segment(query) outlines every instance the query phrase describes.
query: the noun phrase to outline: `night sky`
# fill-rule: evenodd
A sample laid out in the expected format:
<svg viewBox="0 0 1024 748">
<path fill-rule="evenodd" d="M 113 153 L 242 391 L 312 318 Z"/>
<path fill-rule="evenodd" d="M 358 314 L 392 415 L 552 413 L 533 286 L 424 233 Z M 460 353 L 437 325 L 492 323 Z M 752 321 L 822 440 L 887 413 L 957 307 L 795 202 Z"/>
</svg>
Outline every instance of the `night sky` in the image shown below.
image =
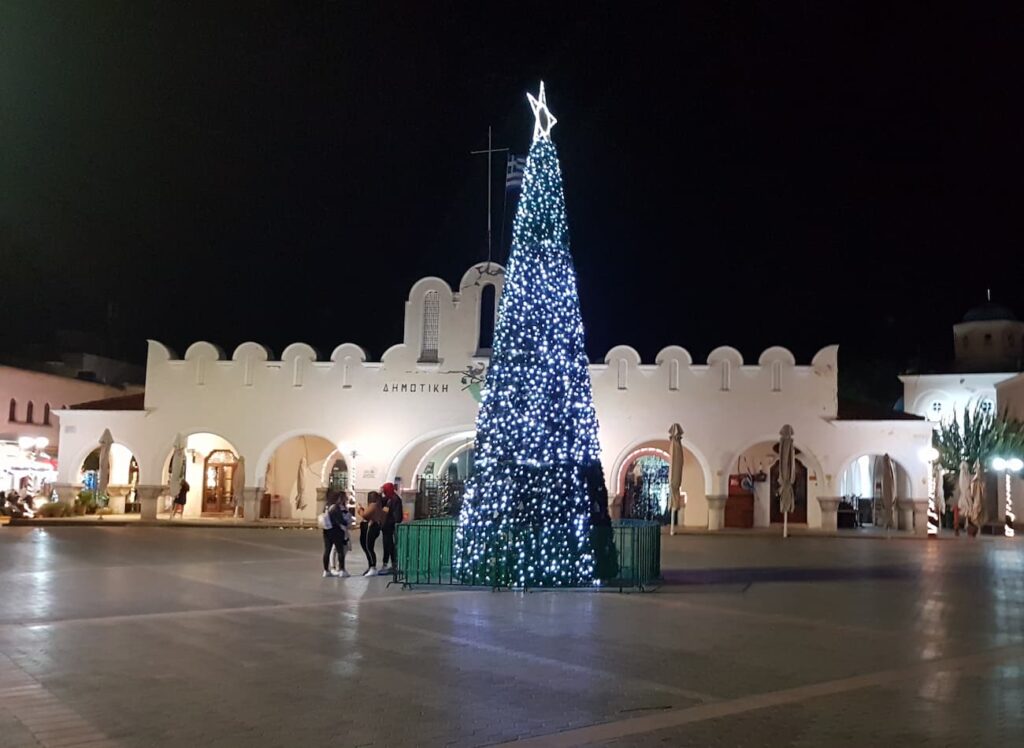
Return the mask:
<svg viewBox="0 0 1024 748">
<path fill-rule="evenodd" d="M 181 353 L 192 340 L 207 339 L 228 350 L 250 338 L 279 353 L 290 341 L 306 341 L 327 355 L 338 342 L 359 342 L 375 358 L 400 339 L 404 299 L 417 278 L 435 274 L 455 285 L 469 264 L 485 258 L 486 161 L 468 152 L 485 146 L 489 124 L 496 144 L 525 154 L 533 129 L 525 93 L 545 79 L 559 147 L 589 352 L 596 361 L 619 342 L 634 345 L 648 362 L 663 345 L 681 344 L 700 362 L 715 345 L 732 344 L 752 363 L 767 345 L 784 344 L 804 363 L 821 346 L 837 342 L 848 389 L 896 387 L 899 369 L 939 365 L 951 355 L 950 325 L 992 288 L 993 298 L 1024 314 L 1021 258 L 1023 17 L 976 6 L 882 4 L 872 11 L 846 3 L 554 3 L 328 2 L 312 3 L 54 2 L 0 0 L 0 255 L 3 271 L 3 352 L 50 339 L 57 328 L 101 333 L 115 351 L 141 361 L 147 336 L 163 340 Z M 504 159 L 495 158 L 495 223 L 501 224 Z"/>
</svg>

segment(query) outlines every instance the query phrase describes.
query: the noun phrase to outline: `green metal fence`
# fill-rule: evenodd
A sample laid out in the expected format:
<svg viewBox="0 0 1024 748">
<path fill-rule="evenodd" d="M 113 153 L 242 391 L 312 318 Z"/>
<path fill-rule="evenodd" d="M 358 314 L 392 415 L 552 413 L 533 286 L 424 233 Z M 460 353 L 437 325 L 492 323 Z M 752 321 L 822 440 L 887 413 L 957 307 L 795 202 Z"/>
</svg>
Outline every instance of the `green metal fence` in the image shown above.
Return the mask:
<svg viewBox="0 0 1024 748">
<path fill-rule="evenodd" d="M 457 522 L 456 518 L 432 518 L 403 523 L 396 528 L 397 562 L 392 580 L 405 586 L 422 585 L 462 585 L 466 583 L 453 571 L 453 559 Z M 626 519 L 613 521 L 612 529 L 618 572 L 613 578 L 602 580 L 600 587 L 649 589 L 660 581 L 661 525 L 656 521 Z M 511 577 L 512 563 L 498 565 L 491 575 L 498 580 L 496 587 L 517 587 Z"/>
</svg>

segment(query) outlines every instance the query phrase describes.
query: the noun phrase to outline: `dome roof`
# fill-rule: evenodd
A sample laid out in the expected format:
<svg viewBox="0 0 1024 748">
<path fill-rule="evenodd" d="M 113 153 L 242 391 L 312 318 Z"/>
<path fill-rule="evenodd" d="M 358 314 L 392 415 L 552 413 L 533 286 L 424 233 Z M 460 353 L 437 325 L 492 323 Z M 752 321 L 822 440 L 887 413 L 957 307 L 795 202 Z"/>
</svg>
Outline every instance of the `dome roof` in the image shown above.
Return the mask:
<svg viewBox="0 0 1024 748">
<path fill-rule="evenodd" d="M 989 301 L 984 303 L 969 310 L 963 317 L 963 322 L 995 321 L 1002 320 L 1016 321 L 1017 318 L 1013 311 L 1007 307 L 1000 304 Z"/>
</svg>

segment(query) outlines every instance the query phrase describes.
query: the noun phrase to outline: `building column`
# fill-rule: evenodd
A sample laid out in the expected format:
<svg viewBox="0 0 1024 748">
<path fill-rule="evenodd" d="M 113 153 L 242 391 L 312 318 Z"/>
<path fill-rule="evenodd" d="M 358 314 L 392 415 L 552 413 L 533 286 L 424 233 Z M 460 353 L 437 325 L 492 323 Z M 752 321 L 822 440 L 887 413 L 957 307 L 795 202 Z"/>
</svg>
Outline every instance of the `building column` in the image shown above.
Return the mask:
<svg viewBox="0 0 1024 748">
<path fill-rule="evenodd" d="M 108 506 L 113 514 L 124 514 L 127 494 L 129 493 L 131 487 L 127 485 L 109 485 L 107 489 L 107 494 L 109 499 Z"/>
<path fill-rule="evenodd" d="M 928 509 L 929 499 L 915 499 L 911 500 L 913 517 L 913 532 L 918 535 L 927 536 Z"/>
<path fill-rule="evenodd" d="M 138 485 L 136 488 L 137 495 L 140 503 L 140 519 L 153 521 L 157 519 L 157 515 L 160 497 L 167 494 L 168 487 L 164 485 Z"/>
<path fill-rule="evenodd" d="M 896 503 L 896 510 L 899 516 L 899 520 L 898 529 L 908 532 L 913 532 L 914 528 L 913 524 L 914 508 L 914 503 L 912 499 L 904 498 L 900 497 Z"/>
<path fill-rule="evenodd" d="M 73 506 L 80 490 L 81 486 L 75 484 L 57 483 L 53 486 L 57 492 L 59 501 L 70 508 Z"/>
<path fill-rule="evenodd" d="M 713 531 L 721 530 L 724 526 L 724 509 L 728 496 L 707 496 L 708 508 L 708 530 Z"/>
<path fill-rule="evenodd" d="M 316 512 L 317 516 L 323 514 L 326 509 L 327 495 L 328 488 L 324 486 L 316 487 Z"/>
<path fill-rule="evenodd" d="M 833 532 L 837 531 L 837 512 L 838 506 L 841 500 L 839 497 L 818 497 L 818 502 L 821 509 L 821 529 L 824 531 Z"/>
<path fill-rule="evenodd" d="M 243 513 L 245 521 L 250 522 L 258 521 L 259 517 L 261 487 L 247 487 L 243 489 Z"/>
</svg>

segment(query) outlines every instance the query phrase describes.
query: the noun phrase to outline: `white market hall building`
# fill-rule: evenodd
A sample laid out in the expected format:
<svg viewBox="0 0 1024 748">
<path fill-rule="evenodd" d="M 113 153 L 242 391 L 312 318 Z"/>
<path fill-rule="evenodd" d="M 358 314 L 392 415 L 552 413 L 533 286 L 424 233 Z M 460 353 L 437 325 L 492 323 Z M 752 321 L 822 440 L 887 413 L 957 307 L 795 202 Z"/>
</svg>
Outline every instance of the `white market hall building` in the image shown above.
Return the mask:
<svg viewBox="0 0 1024 748">
<path fill-rule="evenodd" d="M 186 478 L 190 486 L 185 516 L 218 515 L 234 511 L 232 483 L 244 474 L 244 515 L 314 518 L 326 485 L 345 487 L 360 497 L 387 481 L 398 481 L 411 505 L 421 476 L 464 476 L 469 466 L 480 385 L 487 361 L 502 279 L 501 268 L 480 264 L 469 269 L 455 291 L 443 280 L 429 276 L 414 283 L 405 305 L 404 340 L 371 362 L 360 346 L 346 342 L 324 359 L 309 345 L 294 342 L 277 357 L 257 342 L 242 343 L 229 356 L 209 342 L 195 342 L 180 357 L 159 342 L 149 341 L 145 393 L 134 409 L 71 409 L 61 412 L 61 455 L 58 491 L 66 500 L 77 489 L 84 461 L 94 451 L 104 430 L 109 428 L 118 449 L 134 457 L 136 486 L 144 517 L 163 510 L 173 443 L 179 434 L 187 438 Z M 733 348 L 722 345 L 697 364 L 683 347 L 667 346 L 648 364 L 630 346 L 617 346 L 590 368 L 605 470 L 615 514 L 639 461 L 667 460 L 669 427 L 678 422 L 684 430 L 686 503 L 681 522 L 690 527 L 715 529 L 739 516 L 726 496 L 743 492 L 738 475 L 762 473 L 770 478 L 780 427 L 791 424 L 798 452 L 798 509 L 789 520 L 816 528 L 835 528 L 837 499 L 872 481 L 871 473 L 883 453 L 896 460 L 902 526 L 923 533 L 928 473 L 918 454 L 931 440 L 931 423 L 899 413 L 845 413 L 838 400 L 838 346 L 823 347 L 807 365 L 799 365 L 787 348 L 770 347 L 750 364 Z M 777 518 L 769 480 L 749 482 L 751 504 L 740 524 L 766 527 Z M 112 492 L 130 480 L 113 469 Z"/>
</svg>

